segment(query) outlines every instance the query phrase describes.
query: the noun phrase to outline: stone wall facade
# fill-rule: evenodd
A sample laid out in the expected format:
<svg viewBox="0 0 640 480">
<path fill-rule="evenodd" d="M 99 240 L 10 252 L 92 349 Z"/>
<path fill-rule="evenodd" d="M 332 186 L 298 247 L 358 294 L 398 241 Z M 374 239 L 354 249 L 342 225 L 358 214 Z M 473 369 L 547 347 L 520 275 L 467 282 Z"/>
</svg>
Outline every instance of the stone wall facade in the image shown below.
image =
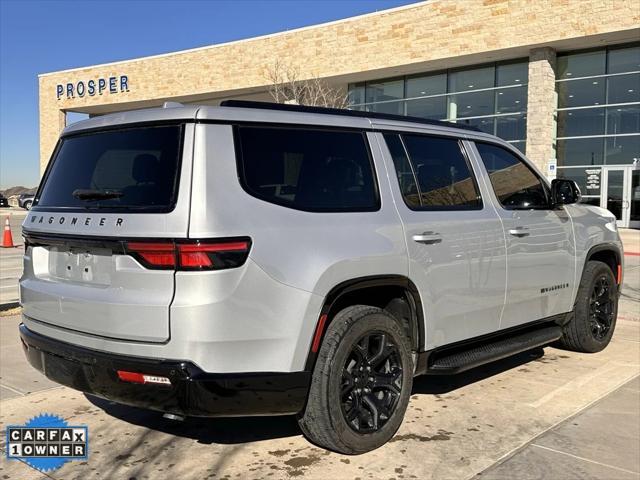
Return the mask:
<svg viewBox="0 0 640 480">
<path fill-rule="evenodd" d="M 535 162 L 540 169 L 546 173 L 546 164 L 555 158 L 556 116 L 555 110 L 557 105 L 556 78 L 556 53 L 554 49 L 547 47 L 532 49 L 529 57 L 528 80 L 528 91 L 526 149 L 527 156 Z"/>
<path fill-rule="evenodd" d="M 68 110 L 101 113 L 162 104 L 164 100 L 193 101 L 199 96 L 226 97 L 245 92 L 255 92 L 266 89 L 265 68 L 276 59 L 299 67 L 303 76 L 320 76 L 340 85 L 356 81 L 525 56 L 539 47 L 581 48 L 581 39 L 589 39 L 591 43 L 611 40 L 612 36 L 631 39 L 640 35 L 640 8 L 626 0 L 434 0 L 413 5 L 297 30 L 176 53 L 44 74 L 39 76 L 40 102 L 40 153 L 41 171 L 45 168 L 64 123 L 64 112 Z M 549 93 L 550 80 L 543 60 L 535 60 L 530 68 L 529 119 L 534 119 L 528 131 L 541 141 L 533 139 L 531 156 L 538 164 L 548 160 L 548 148 L 542 145 L 549 135 L 548 110 L 555 107 Z M 121 75 L 127 76 L 126 88 L 121 89 Z M 94 83 L 94 95 L 88 93 L 89 81 Z M 75 85 L 72 95 L 68 95 L 67 84 Z M 97 91 L 101 78 L 105 83 L 101 91 Z M 78 89 L 78 82 L 83 82 L 83 89 Z"/>
</svg>

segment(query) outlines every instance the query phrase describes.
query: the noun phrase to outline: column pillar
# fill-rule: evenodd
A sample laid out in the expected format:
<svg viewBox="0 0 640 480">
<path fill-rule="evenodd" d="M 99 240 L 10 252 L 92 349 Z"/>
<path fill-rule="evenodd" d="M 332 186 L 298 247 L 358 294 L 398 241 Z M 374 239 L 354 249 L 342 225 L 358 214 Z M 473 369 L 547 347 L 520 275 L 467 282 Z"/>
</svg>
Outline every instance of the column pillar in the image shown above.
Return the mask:
<svg viewBox="0 0 640 480">
<path fill-rule="evenodd" d="M 58 107 L 56 101 L 55 94 L 51 95 L 51 92 L 44 88 L 42 78 L 40 82 L 39 103 L 39 154 L 40 178 L 43 175 L 54 149 L 60 134 L 66 125 L 66 112 Z"/>
<path fill-rule="evenodd" d="M 548 175 L 547 168 L 547 163 L 556 158 L 555 144 L 556 130 L 556 118 L 557 96 L 555 83 L 556 75 L 556 51 L 549 47 L 543 47 L 530 50 L 528 69 L 528 98 L 527 115 L 526 156 L 535 163 L 541 171 Z"/>
</svg>

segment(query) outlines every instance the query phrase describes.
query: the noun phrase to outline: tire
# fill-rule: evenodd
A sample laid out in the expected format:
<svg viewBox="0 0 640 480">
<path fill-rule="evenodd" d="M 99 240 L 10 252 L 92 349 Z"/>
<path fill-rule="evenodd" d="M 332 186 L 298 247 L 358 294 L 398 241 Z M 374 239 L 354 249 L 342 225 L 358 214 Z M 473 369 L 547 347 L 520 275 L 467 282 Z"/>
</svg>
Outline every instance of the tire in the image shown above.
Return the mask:
<svg viewBox="0 0 640 480">
<path fill-rule="evenodd" d="M 615 329 L 618 304 L 618 287 L 611 268 L 605 263 L 597 261 L 588 261 L 585 267 L 577 295 L 573 318 L 564 328 L 563 337 L 559 340 L 558 347 L 578 352 L 593 353 L 601 351 L 609 344 Z M 605 296 L 598 295 L 604 286 L 607 290 Z"/>
<path fill-rule="evenodd" d="M 26 210 L 30 210 L 32 205 L 32 201 L 28 201 L 23 204 L 23 208 Z"/>
<path fill-rule="evenodd" d="M 344 454 L 361 454 L 382 446 L 395 434 L 402 422 L 410 397 L 413 379 L 413 365 L 409 342 L 400 324 L 390 315 L 379 308 L 361 305 L 347 307 L 337 313 L 328 327 L 315 365 L 305 411 L 298 418 L 299 425 L 308 440 L 317 445 Z M 386 343 L 385 350 L 379 347 Z"/>
</svg>

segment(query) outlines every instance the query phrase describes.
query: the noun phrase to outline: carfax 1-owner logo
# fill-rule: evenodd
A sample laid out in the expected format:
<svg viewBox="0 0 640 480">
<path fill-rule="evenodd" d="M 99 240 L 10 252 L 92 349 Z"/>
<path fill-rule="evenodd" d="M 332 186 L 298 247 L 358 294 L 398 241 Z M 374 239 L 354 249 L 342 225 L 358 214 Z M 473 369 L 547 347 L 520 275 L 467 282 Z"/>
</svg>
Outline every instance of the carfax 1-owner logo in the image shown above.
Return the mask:
<svg viewBox="0 0 640 480">
<path fill-rule="evenodd" d="M 42 414 L 31 419 L 24 425 L 9 425 L 6 429 L 6 454 L 8 459 L 21 460 L 38 470 L 46 472 L 60 468 L 67 462 L 73 460 L 84 460 L 88 458 L 88 428 L 84 426 L 71 426 L 63 419 L 55 415 Z"/>
</svg>

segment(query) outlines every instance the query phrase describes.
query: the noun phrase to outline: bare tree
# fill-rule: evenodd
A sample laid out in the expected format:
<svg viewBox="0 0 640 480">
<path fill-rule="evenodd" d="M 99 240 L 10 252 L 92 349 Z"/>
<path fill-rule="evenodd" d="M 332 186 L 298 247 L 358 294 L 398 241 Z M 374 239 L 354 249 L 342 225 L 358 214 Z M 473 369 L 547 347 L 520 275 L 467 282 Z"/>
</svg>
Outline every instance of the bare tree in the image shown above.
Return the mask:
<svg viewBox="0 0 640 480">
<path fill-rule="evenodd" d="M 331 86 L 325 80 L 315 76 L 306 79 L 302 78 L 299 68 L 276 60 L 273 64 L 265 68 L 265 77 L 269 82 L 269 92 L 275 103 L 289 103 L 303 105 L 339 108 L 345 108 L 349 105 L 346 92 L 342 89 Z"/>
</svg>

